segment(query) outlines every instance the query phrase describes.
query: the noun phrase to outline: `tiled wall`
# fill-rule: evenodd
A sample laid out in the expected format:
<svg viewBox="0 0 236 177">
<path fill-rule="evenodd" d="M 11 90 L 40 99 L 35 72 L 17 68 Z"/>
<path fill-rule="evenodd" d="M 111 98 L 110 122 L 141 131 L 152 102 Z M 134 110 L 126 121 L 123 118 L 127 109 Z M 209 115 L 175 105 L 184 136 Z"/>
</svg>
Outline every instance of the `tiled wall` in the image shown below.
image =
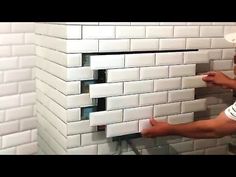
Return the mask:
<svg viewBox="0 0 236 177">
<path fill-rule="evenodd" d="M 36 122 L 35 99 L 35 78 L 34 74 L 35 58 L 34 31 L 35 23 L 0 23 L 0 154 L 35 154 L 37 151 L 37 137 Z"/>
<path fill-rule="evenodd" d="M 109 117 L 115 119 L 109 126 L 113 136 L 137 132 L 138 122 L 141 126 L 147 117 L 154 114 L 156 116 L 171 123 L 181 123 L 215 116 L 225 108 L 232 103 L 232 91 L 218 88 L 206 88 L 200 76 L 194 76 L 210 70 L 221 70 L 231 77 L 235 77 L 232 70 L 233 64 L 232 60 L 234 53 L 233 45 L 225 41 L 223 37 L 225 33 L 235 27 L 236 23 L 216 23 L 212 22 L 202 23 L 189 23 L 185 22 L 177 23 L 135 23 L 131 22 L 117 23 L 96 23 L 36 23 L 36 34 L 35 38 L 37 59 L 36 66 L 37 117 L 39 122 L 38 133 L 38 141 L 41 154 L 115 154 L 117 149 L 117 142 L 113 142 L 109 135 L 104 131 L 99 131 L 95 125 L 103 124 L 105 123 L 93 122 L 95 116 L 90 116 L 91 120 L 85 120 L 83 116 L 85 108 L 95 105 L 93 98 L 108 97 L 106 110 L 115 110 L 109 113 L 114 115 Z M 231 140 L 230 136 L 218 139 L 196 140 L 174 136 L 151 139 L 145 139 L 141 138 L 132 140 L 142 154 L 227 154 L 227 143 Z M 90 62 L 90 66 L 83 66 L 82 53 L 103 52 L 143 51 L 160 50 L 176 50 L 178 49 L 200 49 L 199 53 L 187 58 L 187 53 L 176 54 L 170 59 L 164 56 L 162 60 L 157 53 L 147 54 L 144 58 L 141 54 L 129 56 L 112 56 L 114 62 L 111 63 L 109 58 L 103 62 L 96 62 L 96 58 Z M 107 84 L 102 87 L 98 85 L 92 85 L 89 89 L 90 93 L 84 93 L 81 88 L 83 82 L 97 79 L 99 69 L 107 69 Z M 122 142 L 122 154 L 134 154 L 126 142 Z M 136 110 L 143 110 L 139 122 L 136 118 Z M 111 129 L 118 126 L 121 119 L 128 122 L 123 123 L 123 128 Z M 141 84 L 146 87 L 136 87 Z M 121 130 L 129 131 L 122 133 Z M 97 89 L 102 90 L 97 93 Z M 120 116 L 124 114 L 130 116 Z"/>
</svg>

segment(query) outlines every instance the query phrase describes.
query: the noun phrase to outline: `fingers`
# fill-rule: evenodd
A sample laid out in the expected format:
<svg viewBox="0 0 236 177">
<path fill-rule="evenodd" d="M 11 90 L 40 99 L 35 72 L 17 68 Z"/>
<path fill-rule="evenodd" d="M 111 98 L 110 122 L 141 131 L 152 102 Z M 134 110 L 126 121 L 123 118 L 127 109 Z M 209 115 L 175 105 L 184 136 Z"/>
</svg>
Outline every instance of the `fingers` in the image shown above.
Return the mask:
<svg viewBox="0 0 236 177">
<path fill-rule="evenodd" d="M 216 74 L 216 72 L 214 71 L 210 71 L 206 73 L 206 75 L 211 76 L 215 76 Z"/>
<path fill-rule="evenodd" d="M 153 118 L 151 118 L 150 121 L 149 121 L 152 126 L 155 126 L 158 122 Z"/>
<path fill-rule="evenodd" d="M 206 82 L 213 82 L 215 78 L 211 76 L 205 76 L 207 77 L 203 77 L 202 80 Z"/>
</svg>

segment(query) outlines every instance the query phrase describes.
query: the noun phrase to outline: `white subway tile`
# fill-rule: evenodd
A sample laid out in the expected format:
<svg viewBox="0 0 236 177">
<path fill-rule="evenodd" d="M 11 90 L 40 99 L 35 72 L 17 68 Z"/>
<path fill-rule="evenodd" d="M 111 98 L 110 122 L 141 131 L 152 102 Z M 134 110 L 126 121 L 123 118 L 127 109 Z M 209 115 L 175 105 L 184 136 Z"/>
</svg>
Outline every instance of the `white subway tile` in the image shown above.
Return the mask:
<svg viewBox="0 0 236 177">
<path fill-rule="evenodd" d="M 146 67 L 140 68 L 140 78 L 141 80 L 148 79 L 153 79 L 168 78 L 168 66 L 161 66 L 159 67 Z"/>
<path fill-rule="evenodd" d="M 10 45 L 19 44 L 23 44 L 24 42 L 24 37 L 23 33 L 16 34 L 12 33 L 8 33 L 10 34 L 0 34 L 0 45 Z"/>
<path fill-rule="evenodd" d="M 88 120 L 82 120 L 84 121 L 70 122 L 69 122 L 67 126 L 68 130 L 68 135 L 74 135 L 83 133 L 87 133 L 96 131 L 96 127 L 94 127 L 90 126 L 90 121 Z"/>
<path fill-rule="evenodd" d="M 0 83 L 4 82 L 3 81 L 3 73 L 4 72 L 0 71 Z"/>
<path fill-rule="evenodd" d="M 81 135 L 80 134 L 78 135 L 74 135 L 66 137 L 68 138 L 67 143 L 67 148 L 74 148 L 80 146 L 81 142 L 80 144 L 81 140 Z"/>
<path fill-rule="evenodd" d="M 2 109 L 6 109 L 19 106 L 20 104 L 20 96 L 18 95 L 11 95 L 13 96 L 8 96 L 0 97 L 0 110 Z"/>
<path fill-rule="evenodd" d="M 32 130 L 31 131 L 31 142 L 33 142 L 37 141 L 38 134 L 38 130 L 36 129 Z"/>
<path fill-rule="evenodd" d="M 171 26 L 175 26 L 180 25 L 178 26 L 183 26 L 187 24 L 187 22 L 160 22 L 160 25 L 164 25 L 165 26 L 166 25 Z"/>
<path fill-rule="evenodd" d="M 182 113 L 195 112 L 206 110 L 206 99 L 196 99 L 198 100 L 188 101 L 182 102 L 182 109 L 181 107 Z"/>
<path fill-rule="evenodd" d="M 83 146 L 95 144 L 99 144 L 109 142 L 109 139 L 106 138 L 105 132 L 93 132 L 95 133 L 90 133 L 82 134 L 81 137 L 81 145 Z"/>
<path fill-rule="evenodd" d="M 107 104 L 106 102 L 107 110 L 121 109 L 124 108 L 137 107 L 138 105 L 138 97 L 139 99 L 138 95 L 131 95 L 127 96 L 123 96 L 115 97 L 111 97 L 107 98 Z"/>
<path fill-rule="evenodd" d="M 36 91 L 35 90 L 35 80 L 29 80 L 31 81 L 27 81 L 19 82 L 18 85 L 18 89 L 19 93 L 23 93 Z"/>
<path fill-rule="evenodd" d="M 230 70 L 234 69 L 233 68 L 233 61 L 231 60 L 214 60 L 216 61 L 212 61 L 211 65 L 212 63 L 211 69 L 215 71 Z"/>
<path fill-rule="evenodd" d="M 5 96 L 10 95 L 17 94 L 18 88 L 18 87 L 17 83 L 10 83 L 8 84 L 0 84 L 0 96 Z"/>
<path fill-rule="evenodd" d="M 12 55 L 15 56 L 26 56 L 31 55 L 29 56 L 35 55 L 35 45 L 31 44 L 26 44 L 24 45 L 18 45 L 12 46 Z"/>
<path fill-rule="evenodd" d="M 123 83 L 104 83 L 100 84 L 93 84 L 89 85 L 89 90 L 90 98 L 99 98 L 113 96 L 118 96 L 123 94 Z"/>
<path fill-rule="evenodd" d="M 181 104 L 179 103 L 167 103 L 169 104 L 165 104 L 155 105 L 154 108 L 154 116 L 164 116 L 168 115 L 179 114 L 181 110 Z"/>
<path fill-rule="evenodd" d="M 143 106 L 148 105 L 152 105 L 164 103 L 167 103 L 167 92 L 157 92 L 155 93 L 150 93 L 144 94 L 140 94 L 140 105 Z"/>
<path fill-rule="evenodd" d="M 184 54 L 184 64 L 199 63 L 209 63 L 209 57 L 208 52 L 187 52 L 185 53 Z"/>
<path fill-rule="evenodd" d="M 121 26 L 122 25 L 126 26 L 130 25 L 130 22 L 99 22 L 99 25 L 102 26 L 114 26 L 112 25 L 117 26 Z"/>
<path fill-rule="evenodd" d="M 223 49 L 223 52 L 222 59 L 233 59 L 233 58 L 235 54 L 235 49 Z"/>
<path fill-rule="evenodd" d="M 3 122 L 4 121 L 5 113 L 4 111 L 0 111 L 0 122 Z"/>
<path fill-rule="evenodd" d="M 183 101 L 194 100 L 195 92 L 195 90 L 193 89 L 182 89 L 184 90 L 179 90 L 169 91 L 168 94 L 168 102 L 174 102 Z"/>
<path fill-rule="evenodd" d="M 211 44 L 211 48 L 232 48 L 233 47 L 233 43 L 231 43 L 227 41 L 223 38 L 213 38 Z"/>
<path fill-rule="evenodd" d="M 27 44 L 34 44 L 35 43 L 34 38 L 35 40 L 35 37 L 34 33 L 25 33 L 24 36 L 24 43 Z"/>
<path fill-rule="evenodd" d="M 173 27 L 171 26 L 147 26 L 146 29 L 146 37 L 149 38 L 164 38 L 173 37 Z"/>
<path fill-rule="evenodd" d="M 35 56 L 25 56 L 23 57 L 19 57 L 19 67 L 22 68 L 33 68 L 35 66 L 35 62 L 36 58 Z"/>
<path fill-rule="evenodd" d="M 180 124 L 189 123 L 194 121 L 194 114 L 192 113 L 187 113 L 185 114 L 180 114 L 176 115 L 168 116 L 168 123 L 171 124 Z"/>
<path fill-rule="evenodd" d="M 162 50 L 170 50 L 181 49 L 185 49 L 185 39 L 160 39 L 160 44 L 159 49 Z"/>
<path fill-rule="evenodd" d="M 139 80 L 139 69 L 137 68 L 130 68 L 126 69 L 115 69 L 107 70 L 107 82 L 113 82 L 128 81 L 132 81 Z"/>
<path fill-rule="evenodd" d="M 1 58 L 0 61 L 0 70 L 7 70 L 16 69 L 18 66 L 18 58 L 16 57 L 8 57 L 6 58 Z"/>
<path fill-rule="evenodd" d="M 217 139 L 199 139 L 194 141 L 194 146 L 195 150 L 203 149 L 211 147 L 215 147 L 217 144 Z"/>
<path fill-rule="evenodd" d="M 169 69 L 169 77 L 174 77 L 187 76 L 191 76 L 195 75 L 196 71 L 196 65 L 194 64 L 190 65 L 184 65 L 170 66 Z"/>
<path fill-rule="evenodd" d="M 7 57 L 11 56 L 11 46 L 0 46 L 0 57 Z"/>
<path fill-rule="evenodd" d="M 207 75 L 198 75 L 200 76 L 196 76 L 184 77 L 182 79 L 182 88 L 186 89 L 187 88 L 193 88 L 206 87 L 206 82 L 201 79 Z"/>
<path fill-rule="evenodd" d="M 214 147 L 206 149 L 205 152 L 206 155 L 225 155 L 229 152 L 228 151 L 227 145 L 223 145 L 223 146 Z"/>
<path fill-rule="evenodd" d="M 113 137 L 125 135 L 130 134 L 138 133 L 138 121 L 130 121 L 132 122 L 128 122 L 113 124 L 107 125 L 106 133 L 106 137 Z"/>
<path fill-rule="evenodd" d="M 33 118 L 29 118 L 20 120 L 20 131 L 30 130 L 33 129 L 37 128 L 37 121 L 36 117 L 31 117 Z"/>
<path fill-rule="evenodd" d="M 12 109 L 10 109 L 6 110 L 6 116 L 5 114 L 6 120 L 7 121 L 18 120 L 23 118 L 32 117 L 33 115 L 33 107 L 31 106 L 25 106 L 23 107 L 19 107 Z"/>
<path fill-rule="evenodd" d="M 35 26 L 36 25 L 32 22 L 29 22 L 25 23 L 27 22 L 22 23 L 24 22 L 21 22 L 17 23 L 12 23 L 11 26 L 11 30 L 12 32 L 16 32 L 17 33 L 22 32 L 26 33 L 27 31 L 27 33 L 34 32 Z"/>
<path fill-rule="evenodd" d="M 154 91 L 162 91 L 171 90 L 180 89 L 181 87 L 181 78 L 172 78 L 168 79 L 163 79 L 155 80 L 154 83 Z"/>
<path fill-rule="evenodd" d="M 11 30 L 11 23 L 1 22 L 0 25 L 0 33 L 9 33 Z"/>
<path fill-rule="evenodd" d="M 98 144 L 98 155 L 111 155 L 115 154 L 117 149 L 118 143 L 116 142 L 109 142 L 111 143 Z"/>
<path fill-rule="evenodd" d="M 102 55 L 96 56 L 97 55 L 93 56 L 90 56 L 90 65 L 92 70 L 105 69 L 122 68 L 124 67 L 124 55 Z"/>
<path fill-rule="evenodd" d="M 183 53 L 179 52 L 177 53 L 157 53 L 156 56 L 156 65 L 175 65 L 182 64 L 183 62 Z"/>
<path fill-rule="evenodd" d="M 8 122 L 0 123 L 0 136 L 6 135 L 7 134 L 11 134 L 16 132 L 19 131 L 19 121 L 12 121 Z"/>
<path fill-rule="evenodd" d="M 129 54 L 125 55 L 125 67 L 136 67 L 153 66 L 154 64 L 155 58 L 155 54 Z"/>
<path fill-rule="evenodd" d="M 135 94 L 140 93 L 153 92 L 153 80 L 148 80 L 146 81 L 142 81 L 126 82 L 124 84 L 124 94 Z"/>
<path fill-rule="evenodd" d="M 70 149 L 66 150 L 68 151 L 68 154 L 73 155 L 97 155 L 97 145 L 89 145 L 91 146 L 86 146 L 75 148 Z"/>
<path fill-rule="evenodd" d="M 99 40 L 99 52 L 114 52 L 125 51 L 129 51 L 130 45 L 130 43 L 128 39 L 117 39 L 115 40 Z"/>
<path fill-rule="evenodd" d="M 12 148 L 1 149 L 0 152 L 1 155 L 15 155 L 16 153 L 16 147 L 10 147 Z"/>
<path fill-rule="evenodd" d="M 224 27 L 222 26 L 201 26 L 200 29 L 200 37 L 222 37 L 224 32 Z"/>
<path fill-rule="evenodd" d="M 7 82 L 13 82 L 20 81 L 31 80 L 32 74 L 32 69 L 20 69 L 18 70 L 14 70 L 6 71 L 4 74 L 4 81 Z"/>
<path fill-rule="evenodd" d="M 116 38 L 145 38 L 145 27 L 141 26 L 116 26 Z"/>
<path fill-rule="evenodd" d="M 201 26 L 206 25 L 212 25 L 212 22 L 188 22 L 187 25 L 192 25 L 197 26 L 197 25 Z"/>
<path fill-rule="evenodd" d="M 74 108 L 78 107 L 91 106 L 92 104 L 92 99 L 91 99 L 89 94 L 81 94 L 79 95 L 74 95 L 68 96 L 66 97 L 67 101 L 67 108 Z"/>
<path fill-rule="evenodd" d="M 236 29 L 235 23 L 233 26 L 224 26 L 224 34 L 234 33 Z M 223 36 L 223 35 L 222 34 L 222 36 Z"/>
<path fill-rule="evenodd" d="M 83 39 L 102 39 L 111 38 L 115 38 L 115 27 L 113 26 L 83 26 L 82 29 Z"/>
<path fill-rule="evenodd" d="M 131 39 L 131 51 L 137 51 L 144 50 L 142 51 L 158 50 L 159 44 L 159 39 Z"/>
<path fill-rule="evenodd" d="M 90 113 L 90 117 L 89 118 L 90 122 L 90 126 L 94 126 L 105 125 L 115 123 L 122 122 L 122 110 L 119 110 L 115 111 L 103 111 Z"/>
<path fill-rule="evenodd" d="M 16 150 L 16 154 L 21 155 L 29 155 L 36 154 L 38 150 L 38 146 L 37 142 L 33 142 L 33 143 L 26 144 L 18 146 Z"/>
<path fill-rule="evenodd" d="M 174 29 L 174 37 L 199 37 L 199 26 L 175 26 Z"/>
<path fill-rule="evenodd" d="M 199 49 L 210 48 L 211 42 L 210 38 L 188 38 L 186 42 L 187 42 L 186 47 L 188 49 Z"/>
<path fill-rule="evenodd" d="M 212 60 L 214 60 L 212 59 L 218 60 L 222 58 L 222 49 L 211 49 L 209 50 L 208 51 L 208 58 Z"/>
<path fill-rule="evenodd" d="M 66 43 L 66 50 L 60 50 L 68 53 L 72 53 L 89 52 L 97 52 L 98 50 L 98 41 L 96 40 L 67 40 Z"/>
<path fill-rule="evenodd" d="M 27 143 L 31 142 L 30 141 L 30 131 L 23 131 L 25 132 L 20 132 L 12 134 L 6 135 L 2 137 L 2 147 L 5 148 L 6 148 L 19 145 Z"/>
<path fill-rule="evenodd" d="M 153 106 L 149 106 L 145 107 L 142 107 L 127 109 L 124 110 L 124 121 L 131 121 L 141 119 L 150 118 L 154 115 L 152 114 L 153 112 Z"/>
<path fill-rule="evenodd" d="M 36 93 L 34 92 L 30 93 L 25 93 L 20 95 L 20 104 L 23 105 L 28 105 L 35 104 L 36 97 Z"/>
<path fill-rule="evenodd" d="M 172 144 L 170 144 L 169 151 L 170 154 L 176 154 L 180 153 L 185 152 L 193 151 L 194 146 L 193 145 L 193 141 L 185 141 L 187 142 L 183 142 Z"/>
<path fill-rule="evenodd" d="M 46 35 L 51 36 L 62 38 L 71 39 L 81 39 L 81 26 L 73 25 L 52 25 L 47 24 L 47 30 Z"/>
</svg>

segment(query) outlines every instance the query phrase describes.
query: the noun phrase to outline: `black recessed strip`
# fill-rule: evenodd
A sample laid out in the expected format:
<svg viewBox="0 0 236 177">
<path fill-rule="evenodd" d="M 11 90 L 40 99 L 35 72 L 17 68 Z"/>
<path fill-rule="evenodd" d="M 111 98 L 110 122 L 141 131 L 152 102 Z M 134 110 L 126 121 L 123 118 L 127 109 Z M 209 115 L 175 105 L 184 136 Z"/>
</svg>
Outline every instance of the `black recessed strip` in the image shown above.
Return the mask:
<svg viewBox="0 0 236 177">
<path fill-rule="evenodd" d="M 113 137 L 112 140 L 113 141 L 119 141 L 132 139 L 141 138 L 142 137 L 141 133 L 135 133 L 133 134 L 125 135 Z"/>
<path fill-rule="evenodd" d="M 89 53 L 85 53 L 81 54 L 86 56 L 87 55 L 111 55 L 126 54 L 133 54 L 148 53 L 163 53 L 178 52 L 186 52 L 199 51 L 199 49 L 183 49 L 181 50 L 162 50 L 146 51 L 130 51 L 114 52 L 95 52 Z"/>
</svg>

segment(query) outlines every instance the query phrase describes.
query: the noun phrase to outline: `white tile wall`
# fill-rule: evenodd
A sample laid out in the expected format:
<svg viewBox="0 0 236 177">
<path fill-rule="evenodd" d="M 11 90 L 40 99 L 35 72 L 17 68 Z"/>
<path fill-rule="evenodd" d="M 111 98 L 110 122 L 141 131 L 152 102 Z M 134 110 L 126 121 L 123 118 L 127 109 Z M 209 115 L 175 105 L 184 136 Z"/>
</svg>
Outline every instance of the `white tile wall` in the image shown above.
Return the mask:
<svg viewBox="0 0 236 177">
<path fill-rule="evenodd" d="M 211 116 L 227 105 L 223 99 L 214 100 L 205 98 L 212 95 L 209 90 L 199 97 L 197 88 L 207 86 L 202 80 L 202 76 L 196 76 L 202 67 L 209 64 L 209 59 L 214 59 L 212 65 L 218 66 L 219 70 L 224 69 L 229 75 L 233 74 L 229 66 L 233 56 L 233 50 L 232 45 L 223 40 L 223 33 L 228 30 L 229 25 L 235 25 L 235 23 L 225 23 L 201 22 L 197 23 L 183 22 L 176 23 L 156 22 L 151 23 L 115 22 L 106 23 L 100 22 L 93 23 L 45 23 L 38 28 L 40 36 L 36 41 L 42 46 L 37 48 L 38 54 L 42 59 L 37 59 L 37 70 L 36 77 L 43 82 L 59 92 L 64 97 L 71 109 L 63 105 L 63 101 L 56 102 L 60 97 L 50 94 L 37 91 L 37 102 L 42 102 L 39 112 L 44 114 L 45 120 L 51 123 L 55 122 L 56 130 L 68 138 L 67 149 L 63 149 L 57 142 L 60 138 L 55 136 L 55 131 L 44 132 L 39 128 L 41 148 L 44 152 L 66 154 L 115 154 L 116 143 L 110 142 L 110 137 L 140 132 L 144 128 L 150 126 L 148 119 L 153 116 L 157 116 L 157 120 L 166 121 L 173 124 L 192 122 L 194 112 L 203 111 L 209 106 Z M 121 60 L 118 56 L 100 56 L 91 61 L 93 70 L 106 69 L 108 84 L 94 84 L 90 86 L 103 85 L 100 90 L 95 90 L 87 94 L 81 94 L 81 80 L 93 80 L 97 77 L 90 67 L 82 67 L 82 61 L 81 52 L 113 52 L 187 49 L 201 49 L 196 52 L 133 54 L 125 54 Z M 195 149 L 195 140 L 176 137 L 170 140 L 164 136 L 162 141 L 154 143 L 144 140 L 140 140 L 141 144 L 137 143 L 142 154 L 172 154 L 203 153 L 204 149 L 208 148 L 208 153 L 221 151 L 225 152 L 225 148 L 211 149 L 216 147 L 199 147 L 199 151 Z M 106 97 L 106 110 L 90 114 L 90 120 L 81 120 L 80 108 L 93 105 L 90 97 Z M 16 44 L 9 48 L 1 48 L 3 57 L 10 57 L 12 52 L 29 56 L 29 66 L 21 65 L 21 67 L 31 67 L 34 61 L 30 58 L 30 51 L 16 49 Z M 107 123 L 106 132 L 99 132 L 96 127 L 91 125 L 103 125 Z M 0 83 L 5 81 L 5 73 L 0 72 Z M 166 144 L 161 148 L 157 148 L 155 144 Z M 222 65 L 221 59 L 226 60 L 226 64 Z M 33 120 L 33 116 L 29 116 L 29 122 Z M 117 94 L 114 85 L 119 87 Z M 5 121 L 5 111 L 3 110 L 4 117 L 1 121 Z M 74 27 L 74 33 L 68 29 Z M 129 154 L 129 150 L 121 154 Z M 219 89 L 214 94 L 218 96 Z M 7 24 L 3 31 L 8 29 Z M 58 29 L 54 34 L 53 29 Z M 18 152 L 20 148 L 13 150 Z M 32 44 L 21 44 L 24 46 Z M 17 118 L 11 121 L 18 121 Z"/>
</svg>

